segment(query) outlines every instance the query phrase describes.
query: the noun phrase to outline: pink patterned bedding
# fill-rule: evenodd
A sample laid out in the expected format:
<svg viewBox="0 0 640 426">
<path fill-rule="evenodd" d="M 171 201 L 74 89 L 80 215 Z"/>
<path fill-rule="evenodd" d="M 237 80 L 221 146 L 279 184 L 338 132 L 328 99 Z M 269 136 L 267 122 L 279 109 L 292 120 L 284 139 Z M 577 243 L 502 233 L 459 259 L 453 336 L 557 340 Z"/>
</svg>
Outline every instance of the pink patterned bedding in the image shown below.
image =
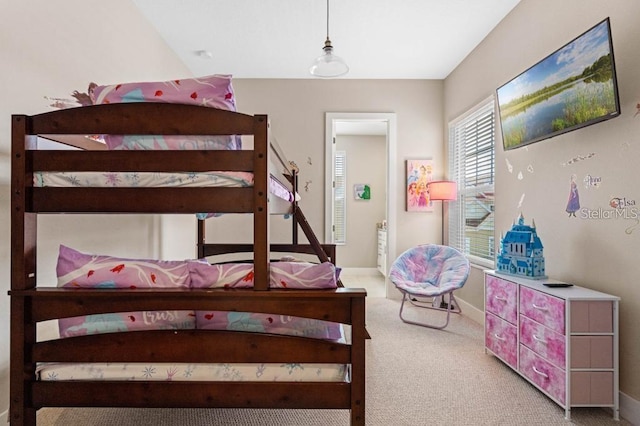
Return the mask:
<svg viewBox="0 0 640 426">
<path fill-rule="evenodd" d="M 188 262 L 184 261 L 168 261 L 144 259 L 130 259 L 104 255 L 96 255 L 86 254 L 60 244 L 56 271 L 58 279 L 58 287 L 75 288 L 157 288 L 176 287 L 189 288 L 191 283 Z"/>
<path fill-rule="evenodd" d="M 56 269 L 59 287 L 111 289 L 120 288 L 164 288 L 171 287 L 194 288 L 251 288 L 253 284 L 253 265 L 249 263 L 210 264 L 200 260 L 167 261 L 121 258 L 112 256 L 86 254 L 61 244 Z M 68 337 L 90 334 L 159 329 L 191 329 L 195 328 L 260 332 L 310 337 L 335 340 L 342 337 L 341 324 L 304 318 L 265 314 L 212 311 L 144 311 L 110 313 L 64 318 L 58 320 L 60 337 Z M 335 266 L 329 262 L 318 264 L 303 262 L 283 262 L 272 262 L 270 284 L 271 288 L 314 289 L 337 288 L 337 272 Z"/>
<path fill-rule="evenodd" d="M 143 311 L 141 312 L 130 312 L 110 313 L 64 318 L 58 320 L 59 333 L 61 338 L 96 334 L 146 330 L 169 330 L 196 329 L 196 317 L 194 311 Z"/>
<path fill-rule="evenodd" d="M 215 311 L 196 311 L 196 329 L 223 330 L 281 334 L 329 340 L 338 340 L 342 338 L 342 329 L 340 324 L 326 321 L 282 315 L 275 315 L 258 313 Z"/>
<path fill-rule="evenodd" d="M 317 264 L 302 262 L 273 262 L 271 265 L 270 288 L 309 289 L 328 289 L 337 287 L 336 270 L 335 266 L 329 262 Z M 189 261 L 190 284 L 191 288 L 253 288 L 254 271 L 253 265 L 249 263 L 234 263 L 210 264 L 205 261 Z"/>
<path fill-rule="evenodd" d="M 56 271 L 59 287 L 76 288 L 155 288 L 174 287 L 197 288 L 253 288 L 253 263 L 236 263 L 210 264 L 205 260 L 168 261 L 144 259 L 132 259 L 103 255 L 86 254 L 66 246 L 60 245 Z M 270 288 L 320 289 L 337 288 L 337 272 L 335 267 L 330 261 L 317 264 L 305 262 L 291 262 L 284 261 L 271 263 Z"/>
<path fill-rule="evenodd" d="M 180 79 L 161 82 L 136 82 L 90 87 L 89 97 L 94 104 L 137 102 L 156 102 L 198 105 L 232 111 L 236 111 L 235 99 L 230 75 L 211 75 L 198 78 Z M 104 135 L 103 137 L 109 149 L 114 150 L 168 150 L 201 149 L 234 150 L 241 149 L 241 139 L 239 135 L 219 136 L 204 136 L 142 135 Z"/>
</svg>

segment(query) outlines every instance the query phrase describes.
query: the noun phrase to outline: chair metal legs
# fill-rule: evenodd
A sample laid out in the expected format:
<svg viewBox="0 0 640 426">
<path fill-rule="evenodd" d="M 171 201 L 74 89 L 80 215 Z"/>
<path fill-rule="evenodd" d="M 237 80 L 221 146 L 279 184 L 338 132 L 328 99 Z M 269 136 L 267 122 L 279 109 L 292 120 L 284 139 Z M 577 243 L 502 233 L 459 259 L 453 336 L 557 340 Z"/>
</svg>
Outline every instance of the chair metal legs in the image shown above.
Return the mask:
<svg viewBox="0 0 640 426">
<path fill-rule="evenodd" d="M 419 296 L 414 296 L 404 291 L 400 291 L 403 293 L 403 297 L 400 309 L 399 316 L 402 321 L 406 323 L 436 329 L 443 329 L 448 325 L 451 312 L 461 314 L 461 309 L 454 297 L 453 291 L 442 295 L 442 303 L 438 306 L 432 306 L 432 298 L 428 301 L 423 301 L 418 299 Z M 408 320 L 402 316 L 404 305 L 407 300 L 413 305 L 417 307 L 447 312 L 446 317 L 446 322 L 442 325 L 436 325 Z M 449 295 L 447 304 L 445 301 L 445 296 Z"/>
</svg>

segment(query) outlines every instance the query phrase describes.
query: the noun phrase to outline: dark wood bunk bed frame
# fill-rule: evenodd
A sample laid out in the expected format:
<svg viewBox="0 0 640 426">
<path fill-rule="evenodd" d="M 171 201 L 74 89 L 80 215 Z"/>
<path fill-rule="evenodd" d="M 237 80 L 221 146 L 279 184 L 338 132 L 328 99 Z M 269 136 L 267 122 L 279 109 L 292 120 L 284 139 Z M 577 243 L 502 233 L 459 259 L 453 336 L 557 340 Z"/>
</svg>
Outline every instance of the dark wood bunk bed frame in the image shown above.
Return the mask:
<svg viewBox="0 0 640 426">
<path fill-rule="evenodd" d="M 11 274 L 10 405 L 9 420 L 11 425 L 36 425 L 36 411 L 43 407 L 129 407 L 349 409 L 351 425 L 365 424 L 365 290 L 341 288 L 330 290 L 269 290 L 270 251 L 269 236 L 269 214 L 278 203 L 268 196 L 270 148 L 267 116 L 254 116 L 197 106 L 153 103 L 132 103 L 91 106 L 51 112 L 33 116 L 17 115 L 12 116 Z M 252 213 L 254 232 L 252 248 L 255 278 L 254 289 L 108 289 L 71 289 L 36 286 L 37 216 L 42 213 L 193 213 L 206 211 L 225 213 Z M 349 344 L 292 336 L 209 330 L 155 330 L 91 335 L 38 342 L 36 328 L 38 322 L 66 317 L 113 312 L 153 310 L 189 310 L 193 309 L 256 312 L 306 317 L 352 325 Z M 351 365 L 349 382 L 227 382 L 37 381 L 35 371 L 38 362 L 149 362 L 331 363 Z M 254 172 L 253 188 L 73 188 L 33 187 L 33 174 L 37 171 L 148 171 L 159 172 L 213 170 L 245 171 Z M 254 149 L 238 151 L 97 151 L 83 134 L 254 135 Z M 37 135 L 89 149 L 81 150 L 37 150 Z M 335 259 L 333 251 L 317 253 L 317 240 L 311 237 L 309 246 L 321 258 Z M 217 250 L 214 245 L 201 245 L 204 255 Z M 279 206 L 279 213 L 292 213 L 291 205 Z M 300 213 L 296 220 L 304 230 L 308 225 Z"/>
</svg>

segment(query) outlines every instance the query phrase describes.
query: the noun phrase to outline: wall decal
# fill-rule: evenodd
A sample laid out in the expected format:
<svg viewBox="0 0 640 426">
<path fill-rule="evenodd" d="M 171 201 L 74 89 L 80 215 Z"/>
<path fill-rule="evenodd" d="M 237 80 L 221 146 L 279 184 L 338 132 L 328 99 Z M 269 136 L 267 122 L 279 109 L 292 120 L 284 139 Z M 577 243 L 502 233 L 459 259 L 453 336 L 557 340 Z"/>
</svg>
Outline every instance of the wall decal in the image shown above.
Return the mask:
<svg viewBox="0 0 640 426">
<path fill-rule="evenodd" d="M 599 188 L 602 182 L 602 178 L 600 177 L 590 176 L 592 175 L 588 174 L 583 178 L 584 185 L 586 189 L 595 188 Z"/>
<path fill-rule="evenodd" d="M 524 199 L 525 199 L 525 193 L 523 193 L 520 198 L 517 208 L 520 209 L 522 207 Z"/>
<path fill-rule="evenodd" d="M 566 208 L 566 212 L 571 216 L 576 217 L 575 212 L 580 209 L 580 205 L 578 189 L 576 182 L 577 177 L 574 173 L 571 177 L 569 197 Z"/>
<path fill-rule="evenodd" d="M 630 235 L 640 224 L 640 219 L 636 218 L 634 219 L 636 223 L 633 225 L 625 229 L 625 233 L 628 235 Z"/>
<path fill-rule="evenodd" d="M 518 180 L 523 180 L 523 176 L 522 172 L 519 172 L 517 176 Z"/>
<path fill-rule="evenodd" d="M 530 173 L 534 173 L 534 169 L 532 165 L 530 163 L 527 168 L 527 171 Z"/>
<path fill-rule="evenodd" d="M 637 103 L 636 107 L 637 109 L 636 113 L 634 114 L 634 118 L 638 115 L 640 114 L 640 103 Z"/>
<path fill-rule="evenodd" d="M 308 157 L 307 160 L 307 164 L 312 165 L 312 162 L 311 157 Z"/>
<path fill-rule="evenodd" d="M 513 171 L 513 167 L 512 165 L 506 157 L 505 160 L 509 173 L 512 173 Z"/>
<path fill-rule="evenodd" d="M 562 166 L 566 166 L 569 165 L 588 159 L 592 158 L 597 154 L 593 152 L 591 152 L 585 156 L 583 155 L 579 155 L 571 159 L 564 163 L 561 163 Z"/>
<path fill-rule="evenodd" d="M 310 190 L 310 186 L 312 182 L 313 181 L 310 180 L 306 181 L 304 186 L 305 190 L 305 192 L 309 192 Z"/>
<path fill-rule="evenodd" d="M 44 96 L 44 97 L 47 101 L 52 102 L 47 106 L 57 109 L 63 109 L 81 106 L 76 101 L 68 99 L 54 97 Z"/>
<path fill-rule="evenodd" d="M 620 154 L 619 152 L 620 157 L 625 158 L 629 155 L 628 152 L 630 150 L 631 146 L 630 142 L 626 141 L 627 142 L 623 142 L 620 147 Z"/>
</svg>

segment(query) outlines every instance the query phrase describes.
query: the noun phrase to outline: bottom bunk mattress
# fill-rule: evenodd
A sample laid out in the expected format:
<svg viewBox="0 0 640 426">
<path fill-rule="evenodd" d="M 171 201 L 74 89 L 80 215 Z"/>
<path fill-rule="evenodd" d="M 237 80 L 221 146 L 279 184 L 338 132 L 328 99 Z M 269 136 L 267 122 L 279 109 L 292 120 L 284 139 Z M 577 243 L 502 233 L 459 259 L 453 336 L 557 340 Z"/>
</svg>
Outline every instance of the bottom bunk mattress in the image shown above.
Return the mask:
<svg viewBox="0 0 640 426">
<path fill-rule="evenodd" d="M 335 364 L 263 363 L 265 364 L 242 363 L 183 364 L 177 363 L 45 363 L 38 365 L 36 372 L 37 379 L 44 381 L 87 381 L 106 380 L 129 381 L 222 381 L 307 382 L 349 382 L 349 369 L 347 365 Z"/>
</svg>

